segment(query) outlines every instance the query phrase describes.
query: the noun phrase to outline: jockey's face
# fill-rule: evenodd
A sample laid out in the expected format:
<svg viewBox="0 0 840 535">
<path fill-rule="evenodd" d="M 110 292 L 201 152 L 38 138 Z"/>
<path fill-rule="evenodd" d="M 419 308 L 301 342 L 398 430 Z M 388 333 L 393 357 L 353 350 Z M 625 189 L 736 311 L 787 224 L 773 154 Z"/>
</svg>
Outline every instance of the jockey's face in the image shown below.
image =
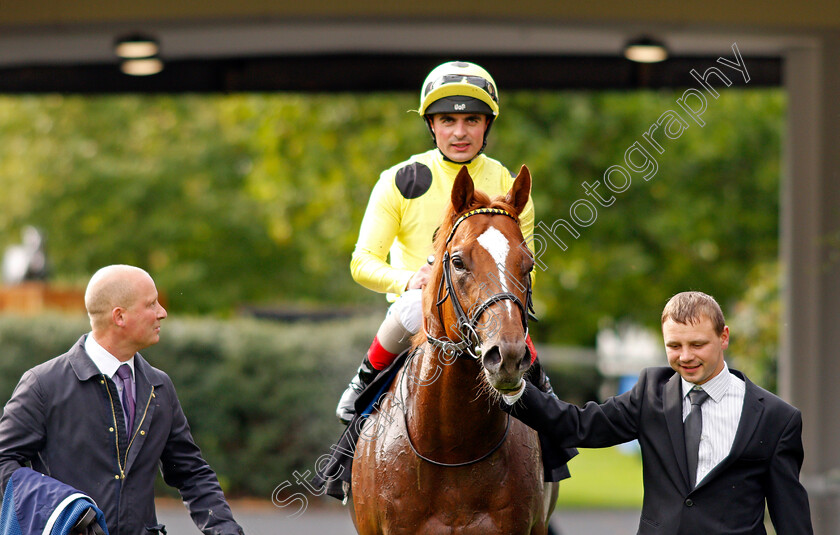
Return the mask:
<svg viewBox="0 0 840 535">
<path fill-rule="evenodd" d="M 466 162 L 472 160 L 479 152 L 483 145 L 485 132 L 488 125 L 487 118 L 484 114 L 461 113 L 453 113 L 449 114 L 433 114 L 431 126 L 435 136 L 435 141 L 438 148 L 446 157 L 455 162 Z"/>
</svg>

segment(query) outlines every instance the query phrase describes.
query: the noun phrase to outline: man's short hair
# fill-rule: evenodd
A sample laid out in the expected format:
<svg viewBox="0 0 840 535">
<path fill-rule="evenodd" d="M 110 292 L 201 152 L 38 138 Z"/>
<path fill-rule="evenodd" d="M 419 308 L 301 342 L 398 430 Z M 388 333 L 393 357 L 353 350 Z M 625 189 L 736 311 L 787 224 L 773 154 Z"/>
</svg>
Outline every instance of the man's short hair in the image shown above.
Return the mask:
<svg viewBox="0 0 840 535">
<path fill-rule="evenodd" d="M 688 325 L 693 325 L 699 322 L 704 318 L 710 318 L 716 334 L 721 335 L 725 326 L 725 319 L 720 306 L 712 296 L 698 291 L 689 291 L 676 294 L 667 303 L 662 313 L 661 320 L 662 325 L 669 319 L 677 323 Z"/>
</svg>

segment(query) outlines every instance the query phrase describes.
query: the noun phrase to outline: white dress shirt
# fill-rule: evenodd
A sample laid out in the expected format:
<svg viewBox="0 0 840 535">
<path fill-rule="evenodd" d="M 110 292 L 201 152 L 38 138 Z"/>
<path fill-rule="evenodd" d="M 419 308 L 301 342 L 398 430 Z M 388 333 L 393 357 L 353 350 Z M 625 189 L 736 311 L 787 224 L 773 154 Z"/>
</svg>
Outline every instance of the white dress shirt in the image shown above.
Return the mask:
<svg viewBox="0 0 840 535">
<path fill-rule="evenodd" d="M 730 372 L 725 362 L 724 368 L 718 375 L 699 387 L 709 394 L 709 398 L 702 406 L 702 429 L 698 455 L 697 484 L 716 466 L 727 457 L 732 447 L 740 420 L 745 394 L 745 382 Z M 697 385 L 681 379 L 683 398 L 683 422 L 692 409 L 687 393 Z"/>
<path fill-rule="evenodd" d="M 120 377 L 116 375 L 118 368 L 123 364 L 129 364 L 132 374 L 132 381 L 128 386 L 131 390 L 132 395 L 136 398 L 134 359 L 134 355 L 126 362 L 122 362 L 101 346 L 94 338 L 92 333 L 89 333 L 85 341 L 84 347 L 86 352 L 100 371 L 100 372 L 113 380 L 116 386 L 121 401 L 122 398 L 123 382 Z"/>
</svg>

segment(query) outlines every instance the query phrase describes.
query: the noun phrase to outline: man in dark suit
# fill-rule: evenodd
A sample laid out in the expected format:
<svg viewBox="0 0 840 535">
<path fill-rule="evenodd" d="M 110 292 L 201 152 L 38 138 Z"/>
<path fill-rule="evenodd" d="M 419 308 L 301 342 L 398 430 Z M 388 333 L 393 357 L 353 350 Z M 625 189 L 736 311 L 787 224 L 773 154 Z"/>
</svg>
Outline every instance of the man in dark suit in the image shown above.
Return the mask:
<svg viewBox="0 0 840 535">
<path fill-rule="evenodd" d="M 723 358 L 729 342 L 729 330 L 716 300 L 700 292 L 684 292 L 673 297 L 664 308 L 661 321 L 669 367 L 644 369 L 632 390 L 601 403 L 589 402 L 582 408 L 558 400 L 527 384 L 515 394 L 503 396 L 505 409 L 534 429 L 550 435 L 558 447 L 608 447 L 638 438 L 643 462 L 644 501 L 637 534 L 690 535 L 764 534 L 765 503 L 778 535 L 813 534 L 807 494 L 799 479 L 803 455 L 800 411 L 750 381 L 742 373 L 729 369 Z M 693 455 L 689 446 L 693 428 L 697 428 Z"/>
<path fill-rule="evenodd" d="M 12 473 L 25 464 L 90 496 L 104 513 L 110 535 L 146 535 L 160 530 L 154 508 L 154 481 L 159 468 L 168 484 L 178 489 L 196 525 L 205 535 L 242 535 L 242 528 L 235 522 L 216 477 L 194 442 L 170 377 L 147 362 L 138 351 L 158 342 L 161 321 L 168 315 L 159 302 L 154 280 L 143 269 L 117 264 L 100 269 L 88 284 L 85 301 L 93 332 L 84 336 L 67 352 L 24 373 L 0 419 L 0 490 L 4 489 Z"/>
</svg>

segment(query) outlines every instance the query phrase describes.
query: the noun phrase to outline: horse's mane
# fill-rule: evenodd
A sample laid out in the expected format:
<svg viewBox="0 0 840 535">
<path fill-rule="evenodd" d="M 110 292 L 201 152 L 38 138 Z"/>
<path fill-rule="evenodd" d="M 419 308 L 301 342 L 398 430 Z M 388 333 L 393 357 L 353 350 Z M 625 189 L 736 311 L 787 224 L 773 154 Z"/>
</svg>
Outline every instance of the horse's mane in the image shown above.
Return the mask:
<svg viewBox="0 0 840 535">
<path fill-rule="evenodd" d="M 443 272 L 441 260 L 445 252 L 448 238 L 456 221 L 463 214 L 479 208 L 496 208 L 504 210 L 513 216 L 517 224 L 519 223 L 518 215 L 512 204 L 506 201 L 506 195 L 498 195 L 492 198 L 483 191 L 475 190 L 470 205 L 463 210 L 457 211 L 450 202 L 444 213 L 441 223 L 434 235 L 433 248 L 435 261 L 431 275 L 423 293 L 424 308 L 423 312 L 425 325 L 425 318 L 435 309 L 437 298 L 437 290 L 443 277 Z M 412 346 L 416 347 L 426 341 L 426 334 L 422 328 L 412 339 Z"/>
</svg>

